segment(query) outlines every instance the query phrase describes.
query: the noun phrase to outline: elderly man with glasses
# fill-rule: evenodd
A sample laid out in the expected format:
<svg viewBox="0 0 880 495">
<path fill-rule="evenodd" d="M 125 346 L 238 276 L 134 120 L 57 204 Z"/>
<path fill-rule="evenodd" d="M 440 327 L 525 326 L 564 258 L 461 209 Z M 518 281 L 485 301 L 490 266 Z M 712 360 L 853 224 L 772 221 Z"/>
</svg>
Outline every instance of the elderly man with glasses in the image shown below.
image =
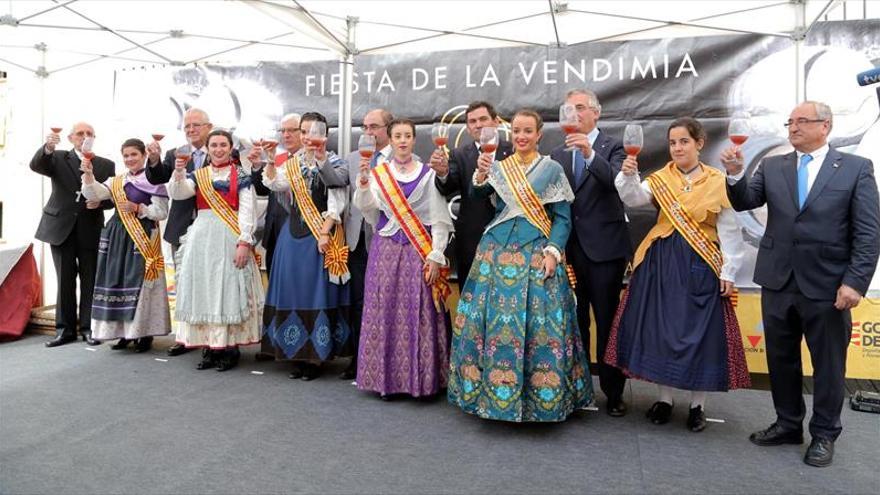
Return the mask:
<svg viewBox="0 0 880 495">
<path fill-rule="evenodd" d="M 184 115 L 183 124 L 186 140 L 192 149 L 190 158 L 186 163 L 186 169 L 189 173 L 207 163 L 207 152 L 206 145 L 208 136 L 213 128 L 208 115 L 205 111 L 197 108 L 190 108 Z M 194 196 L 188 200 L 172 200 L 163 238 L 170 243 L 175 258 L 180 245 L 180 239 L 186 232 L 195 219 L 196 213 L 196 200 Z M 147 146 L 148 158 L 148 165 L 145 169 L 145 174 L 149 182 L 153 184 L 164 184 L 169 181 L 175 169 L 175 164 L 178 159 L 176 155 L 176 149 L 167 150 L 164 160 L 160 160 L 160 148 L 159 143 L 154 141 Z M 173 344 L 167 351 L 168 356 L 175 356 L 186 353 L 189 349 L 181 344 Z"/>
<path fill-rule="evenodd" d="M 86 138 L 95 138 L 93 126 L 81 121 L 73 126 L 67 140 L 74 146 L 72 150 L 56 150 L 61 138 L 58 133 L 52 133 L 48 135 L 44 144 L 37 151 L 30 163 L 31 170 L 50 178 L 52 183 L 52 194 L 45 206 L 35 237 L 50 245 L 58 283 L 56 305 L 56 337 L 46 343 L 47 348 L 58 346 L 77 340 L 77 312 L 76 279 L 80 278 L 79 333 L 89 345 L 99 345 L 99 341 L 92 339 L 90 327 L 99 240 L 104 218 L 99 202 L 87 202 L 81 193 L 82 181 L 81 163 L 83 159 L 83 143 Z M 115 163 L 103 157 L 93 156 L 91 160 L 95 179 L 102 182 L 114 175 Z"/>
<path fill-rule="evenodd" d="M 744 170 L 743 155 L 736 146 L 723 151 L 721 157 L 728 174 L 728 194 L 733 207 L 740 211 L 767 205 L 767 228 L 760 242 L 753 281 L 762 287 L 762 312 L 772 396 L 777 420 L 766 429 L 753 433 L 749 440 L 760 446 L 803 443 L 803 422 L 806 412 L 802 391 L 801 340 L 806 339 L 814 372 L 813 413 L 808 426 L 812 439 L 803 460 L 808 465 L 822 467 L 832 463 L 835 440 L 842 431 L 840 417 L 845 394 L 845 369 L 847 350 L 852 333 L 851 308 L 857 306 L 869 287 L 880 253 L 880 210 L 872 162 L 865 158 L 841 152 L 829 146 L 828 139 L 834 121 L 830 107 L 821 102 L 805 101 L 796 107 L 785 124 L 793 151 L 783 155 L 765 158 L 751 177 Z"/>
</svg>

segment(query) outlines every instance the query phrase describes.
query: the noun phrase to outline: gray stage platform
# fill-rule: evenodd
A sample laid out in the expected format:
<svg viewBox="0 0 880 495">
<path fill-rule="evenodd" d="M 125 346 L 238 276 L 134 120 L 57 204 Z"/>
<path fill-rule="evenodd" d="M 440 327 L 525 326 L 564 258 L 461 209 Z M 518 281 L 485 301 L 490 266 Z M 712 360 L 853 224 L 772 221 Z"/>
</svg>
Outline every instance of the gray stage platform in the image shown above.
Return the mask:
<svg viewBox="0 0 880 495">
<path fill-rule="evenodd" d="M 844 410 L 845 431 L 838 442 L 834 466 L 821 470 L 801 463 L 803 447 L 758 448 L 747 441 L 748 433 L 771 422 L 772 408 L 768 391 L 744 391 L 709 395 L 708 416 L 722 420 L 698 435 L 685 430 L 686 398 L 682 392 L 671 424 L 654 427 L 643 416 L 654 399 L 654 388 L 641 382 L 628 386 L 627 397 L 632 413 L 618 420 L 599 412 L 580 412 L 563 424 L 523 425 L 490 422 L 465 415 L 442 400 L 383 402 L 336 378 L 338 367 L 314 382 L 289 381 L 284 364 L 254 362 L 253 348 L 246 352 L 241 366 L 228 372 L 197 371 L 198 352 L 170 359 L 163 354 L 171 339 L 160 339 L 150 354 L 111 351 L 106 344 L 89 350 L 82 342 L 48 350 L 42 346 L 46 336 L 30 336 L 18 342 L 0 344 L 0 493 L 607 493 L 876 493 L 879 480 L 877 461 L 880 450 L 880 416 Z"/>
</svg>

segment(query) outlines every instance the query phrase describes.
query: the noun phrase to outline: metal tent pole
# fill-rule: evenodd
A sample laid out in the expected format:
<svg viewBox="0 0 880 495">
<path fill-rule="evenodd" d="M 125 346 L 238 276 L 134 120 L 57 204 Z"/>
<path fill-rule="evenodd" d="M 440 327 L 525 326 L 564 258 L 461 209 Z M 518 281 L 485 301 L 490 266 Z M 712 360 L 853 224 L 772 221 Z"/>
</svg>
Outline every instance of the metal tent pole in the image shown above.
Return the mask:
<svg viewBox="0 0 880 495">
<path fill-rule="evenodd" d="M 340 63 L 341 81 L 341 90 L 339 98 L 338 127 L 338 148 L 340 156 L 345 156 L 351 149 L 352 108 L 353 98 L 353 74 L 354 58 L 356 51 L 356 28 L 358 21 L 358 17 L 346 17 L 346 51 Z"/>
</svg>

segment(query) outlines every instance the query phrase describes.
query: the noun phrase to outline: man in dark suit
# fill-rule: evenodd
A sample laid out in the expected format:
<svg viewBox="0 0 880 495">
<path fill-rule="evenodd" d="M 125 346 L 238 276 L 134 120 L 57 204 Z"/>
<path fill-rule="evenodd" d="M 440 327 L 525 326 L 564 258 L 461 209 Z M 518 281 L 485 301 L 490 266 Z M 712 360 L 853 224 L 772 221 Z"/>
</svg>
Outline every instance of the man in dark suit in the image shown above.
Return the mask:
<svg viewBox="0 0 880 495">
<path fill-rule="evenodd" d="M 479 143 L 481 132 L 484 127 L 496 127 L 500 124 L 497 113 L 490 103 L 483 101 L 474 101 L 465 110 L 466 128 L 473 141 L 464 143 L 452 150 L 448 157 L 436 149 L 430 158 L 430 165 L 436 172 L 435 184 L 438 190 L 448 198 L 460 194 L 460 205 L 458 217 L 454 222 L 455 230 L 455 247 L 454 252 L 459 288 L 463 286 L 471 267 L 480 240 L 486 227 L 495 215 L 495 209 L 489 198 L 477 198 L 472 195 L 472 181 L 480 151 Z M 496 160 L 502 160 L 513 153 L 512 143 L 500 140 L 494 153 Z"/>
<path fill-rule="evenodd" d="M 74 125 L 68 138 L 75 148 L 69 151 L 55 150 L 60 140 L 58 134 L 49 134 L 45 143 L 36 153 L 30 163 L 31 170 L 50 178 L 52 182 L 51 196 L 45 206 L 35 237 L 50 245 L 58 283 L 56 305 L 56 337 L 46 343 L 46 347 L 55 347 L 76 340 L 77 320 L 76 278 L 80 279 L 79 319 L 81 336 L 90 346 L 101 343 L 91 338 L 91 313 L 100 234 L 104 221 L 103 211 L 99 209 L 100 203 L 87 203 L 81 192 L 81 167 L 83 141 L 88 137 L 94 137 L 94 130 L 91 125 L 81 122 Z M 105 158 L 95 156 L 91 160 L 96 181 L 102 182 L 114 175 L 115 163 Z"/>
<path fill-rule="evenodd" d="M 831 149 L 826 141 L 834 122 L 831 109 L 823 103 L 807 101 L 794 108 L 786 125 L 794 152 L 764 159 L 752 177 L 746 177 L 743 168 L 743 156 L 737 148 L 726 149 L 720 156 L 728 174 L 728 194 L 734 209 L 741 211 L 767 205 L 767 228 L 760 242 L 753 281 L 762 287 L 762 311 L 771 388 L 777 419 L 769 428 L 753 433 L 749 441 L 762 446 L 803 443 L 803 421 L 806 411 L 802 390 L 801 341 L 805 338 L 811 355 L 814 385 L 813 412 L 809 425 L 812 441 L 804 457 L 805 464 L 820 467 L 832 464 L 834 442 L 842 430 L 840 416 L 845 394 L 845 360 L 852 332 L 850 309 L 857 305 L 868 289 L 880 252 L 880 209 L 871 160 Z"/>
<path fill-rule="evenodd" d="M 551 151 L 551 158 L 562 165 L 575 196 L 572 206 L 573 227 L 566 249 L 567 260 L 575 271 L 578 322 L 583 342 L 588 352 L 590 347 L 590 306 L 595 317 L 597 358 L 600 386 L 607 398 L 606 411 L 610 416 L 619 417 L 626 415 L 627 407 L 622 397 L 625 385 L 625 375 L 618 369 L 604 363 L 604 355 L 617 306 L 627 261 L 633 252 L 622 202 L 613 183 L 626 157 L 622 142 L 597 129 L 597 122 L 601 113 L 600 103 L 593 91 L 577 89 L 566 94 L 566 103 L 574 106 L 578 117 L 578 130 L 566 136 L 565 144 Z"/>
<path fill-rule="evenodd" d="M 207 138 L 213 127 L 207 114 L 203 109 L 191 108 L 184 115 L 184 129 L 187 141 L 192 148 L 192 154 L 186 165 L 186 170 L 190 172 L 204 165 L 208 157 L 206 148 Z M 184 235 L 194 220 L 196 213 L 196 201 L 194 197 L 188 200 L 172 201 L 167 221 L 165 226 L 164 239 L 171 244 L 172 252 L 175 257 L 180 244 L 180 237 Z M 169 150 L 166 154 L 164 160 L 160 161 L 160 149 L 157 141 L 147 145 L 148 165 L 145 170 L 147 180 L 153 184 L 163 184 L 168 182 L 175 169 L 176 158 L 176 149 Z M 174 344 L 167 350 L 168 356 L 176 356 L 189 351 L 183 344 Z"/>
</svg>

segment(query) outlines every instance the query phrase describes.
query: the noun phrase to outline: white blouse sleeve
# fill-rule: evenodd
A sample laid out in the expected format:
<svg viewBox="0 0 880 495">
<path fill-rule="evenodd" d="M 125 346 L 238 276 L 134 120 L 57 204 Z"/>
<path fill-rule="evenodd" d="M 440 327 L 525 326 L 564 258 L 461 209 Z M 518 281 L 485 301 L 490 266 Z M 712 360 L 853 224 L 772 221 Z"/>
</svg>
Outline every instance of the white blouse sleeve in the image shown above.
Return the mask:
<svg viewBox="0 0 880 495">
<path fill-rule="evenodd" d="M 143 209 L 143 213 L 139 212 L 138 217 L 141 218 L 146 218 L 157 221 L 163 220 L 167 218 L 169 209 L 169 202 L 168 198 L 157 196 L 152 196 L 150 205 Z"/>
<path fill-rule="evenodd" d="M 83 195 L 87 200 L 96 201 L 101 201 L 111 199 L 111 194 L 108 186 L 113 179 L 113 176 L 106 181 L 106 185 L 95 181 L 89 184 L 83 183 L 81 189 Z"/>
<path fill-rule="evenodd" d="M 431 176 L 428 191 L 430 204 L 431 222 L 432 250 L 427 257 L 428 260 L 437 262 L 442 266 L 447 265 L 448 261 L 444 254 L 450 235 L 454 228 L 445 197 L 434 186 L 434 180 Z"/>
<path fill-rule="evenodd" d="M 182 200 L 191 198 L 195 196 L 195 182 L 191 179 L 187 178 L 184 169 L 177 169 L 172 174 L 171 180 L 166 185 L 169 196 L 172 200 Z"/>
<path fill-rule="evenodd" d="M 254 234 L 256 227 L 256 213 L 257 209 L 256 200 L 256 196 L 254 192 L 253 185 L 239 190 L 239 197 L 238 222 L 241 233 L 238 239 L 239 242 L 243 242 L 253 246 L 256 242 L 254 238 Z"/>
<path fill-rule="evenodd" d="M 327 211 L 322 213 L 322 218 L 332 218 L 337 223 L 342 223 L 342 215 L 346 208 L 347 204 L 347 188 L 343 187 L 341 188 L 332 188 L 328 189 L 328 204 Z"/>
<path fill-rule="evenodd" d="M 620 171 L 615 178 L 615 186 L 621 199 L 626 206 L 631 207 L 637 207 L 646 205 L 652 203 L 653 197 L 650 188 L 646 181 L 640 181 L 639 173 L 629 176 L 625 175 Z"/>
<path fill-rule="evenodd" d="M 275 192 L 281 192 L 289 190 L 290 186 L 285 170 L 283 166 L 279 166 L 275 168 L 276 171 L 274 179 L 270 179 L 264 169 L 262 176 L 262 181 L 264 186 Z M 266 165 L 270 167 L 275 165 Z"/>
<path fill-rule="evenodd" d="M 744 243 L 740 227 L 737 220 L 735 211 L 730 208 L 723 208 L 719 214 L 716 226 L 718 233 L 723 258 L 723 262 L 720 279 L 726 281 L 735 282 L 737 273 L 742 265 L 744 257 Z"/>
</svg>

